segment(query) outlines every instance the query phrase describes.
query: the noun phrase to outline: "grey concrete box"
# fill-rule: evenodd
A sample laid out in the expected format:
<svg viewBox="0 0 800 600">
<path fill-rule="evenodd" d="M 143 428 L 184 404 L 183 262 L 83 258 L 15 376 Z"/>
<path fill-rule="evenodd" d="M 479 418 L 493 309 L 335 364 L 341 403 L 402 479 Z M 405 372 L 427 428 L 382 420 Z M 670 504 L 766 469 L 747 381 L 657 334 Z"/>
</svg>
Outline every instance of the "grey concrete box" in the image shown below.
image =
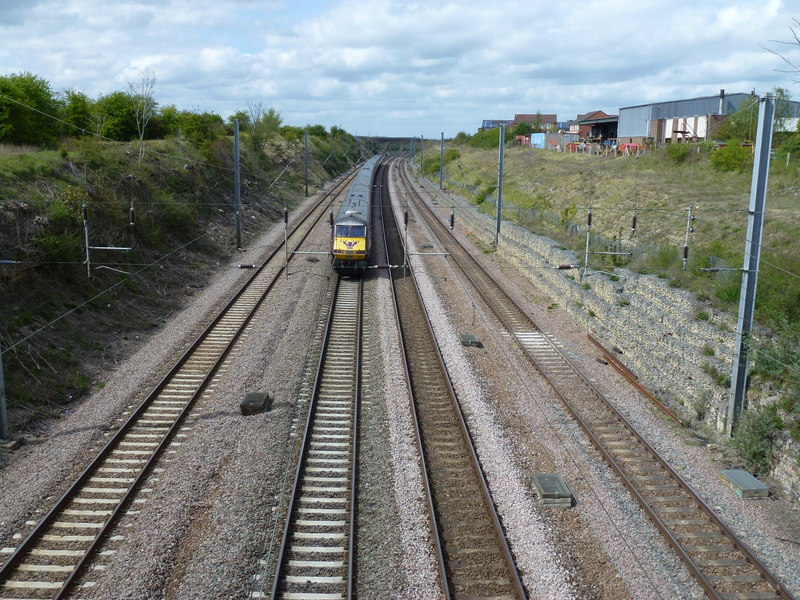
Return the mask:
<svg viewBox="0 0 800 600">
<path fill-rule="evenodd" d="M 267 393 L 259 392 L 251 392 L 246 394 L 245 398 L 240 405 L 241 414 L 247 416 L 264 412 L 269 410 L 271 406 L 271 398 Z"/>
<path fill-rule="evenodd" d="M 733 470 L 725 470 L 721 471 L 721 478 L 728 486 L 735 490 L 738 496 L 742 498 L 760 498 L 769 496 L 769 488 L 748 472 L 743 470 L 735 469 Z"/>
</svg>

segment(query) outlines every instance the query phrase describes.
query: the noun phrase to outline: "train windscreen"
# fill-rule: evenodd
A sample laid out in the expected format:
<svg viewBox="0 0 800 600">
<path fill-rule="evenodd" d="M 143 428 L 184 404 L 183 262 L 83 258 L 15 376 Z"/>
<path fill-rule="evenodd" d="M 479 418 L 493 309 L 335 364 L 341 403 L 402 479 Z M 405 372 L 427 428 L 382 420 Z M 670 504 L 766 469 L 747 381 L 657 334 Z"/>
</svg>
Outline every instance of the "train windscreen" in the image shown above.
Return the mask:
<svg viewBox="0 0 800 600">
<path fill-rule="evenodd" d="M 366 235 L 366 227 L 363 225 L 336 225 L 336 237 L 359 238 L 364 238 Z"/>
</svg>

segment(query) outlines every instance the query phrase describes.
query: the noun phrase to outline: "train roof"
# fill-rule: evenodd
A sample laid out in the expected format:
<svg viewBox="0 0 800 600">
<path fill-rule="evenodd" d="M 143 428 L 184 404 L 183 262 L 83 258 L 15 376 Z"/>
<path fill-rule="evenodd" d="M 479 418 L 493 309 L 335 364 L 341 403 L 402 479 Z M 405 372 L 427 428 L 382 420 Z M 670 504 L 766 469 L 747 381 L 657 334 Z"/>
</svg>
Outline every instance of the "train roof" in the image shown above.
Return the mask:
<svg viewBox="0 0 800 600">
<path fill-rule="evenodd" d="M 337 214 L 336 223 L 342 223 L 345 218 L 352 216 L 358 216 L 365 221 L 368 217 L 371 198 L 371 190 L 376 168 L 382 158 L 382 155 L 375 155 L 366 161 L 355 178 Z"/>
</svg>

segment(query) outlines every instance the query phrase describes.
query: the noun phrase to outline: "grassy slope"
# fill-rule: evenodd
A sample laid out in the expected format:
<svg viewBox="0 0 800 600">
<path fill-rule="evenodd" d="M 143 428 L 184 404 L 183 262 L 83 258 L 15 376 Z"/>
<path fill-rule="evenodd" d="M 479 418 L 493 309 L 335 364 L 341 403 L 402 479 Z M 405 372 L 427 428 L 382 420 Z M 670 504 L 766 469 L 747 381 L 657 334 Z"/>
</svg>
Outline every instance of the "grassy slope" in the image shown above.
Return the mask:
<svg viewBox="0 0 800 600">
<path fill-rule="evenodd" d="M 673 285 L 686 287 L 735 312 L 738 299 L 738 274 L 709 274 L 698 270 L 713 264 L 736 268 L 742 265 L 750 190 L 750 173 L 725 173 L 713 170 L 705 154 L 694 154 L 684 164 L 676 164 L 660 153 L 634 157 L 609 158 L 513 148 L 506 151 L 504 174 L 504 204 L 548 211 L 555 219 L 566 218 L 582 226 L 586 223 L 588 206 L 593 208 L 592 231 L 608 240 L 633 249 L 635 256 L 623 265 L 641 271 L 658 273 L 672 281 Z M 800 326 L 800 279 L 783 274 L 776 266 L 800 274 L 800 214 L 797 210 L 799 198 L 797 167 L 774 164 L 770 175 L 763 245 L 780 253 L 765 250 L 759 283 L 759 304 L 761 319 L 773 325 L 784 315 L 793 325 Z M 497 176 L 497 152 L 458 146 L 460 157 L 446 165 L 446 174 L 452 181 L 479 188 L 495 185 Z M 566 229 L 553 226 L 541 218 L 527 223 L 538 232 L 553 237 L 565 246 L 581 252 L 584 242 L 583 235 L 570 235 Z M 690 262 L 688 271 L 683 272 L 681 257 L 687 222 L 687 208 L 690 204 L 693 208 L 695 230 L 690 236 Z M 631 236 L 631 224 L 634 208 L 638 213 L 636 235 Z M 469 198 L 471 194 L 464 188 L 451 184 Z M 509 210 L 505 217 L 514 218 L 517 211 Z M 494 210 L 489 201 L 485 209 Z"/>
<path fill-rule="evenodd" d="M 50 413 L 96 386 L 102 386 L 101 371 L 121 359 L 183 303 L 235 251 L 231 139 L 220 139 L 200 149 L 166 140 L 149 141 L 147 156 L 141 165 L 128 145 L 85 140 L 65 143 L 63 151 L 0 148 L 0 258 L 22 261 L 20 265 L 0 265 L 0 335 L 7 396 L 15 426 L 41 415 Z M 303 143 L 278 137 L 273 140 L 265 153 L 258 155 L 243 147 L 242 164 L 243 245 L 269 222 L 280 218 L 283 204 L 293 205 L 303 197 Z M 135 247 L 133 252 L 94 252 L 95 264 L 125 263 L 114 268 L 134 273 L 131 277 L 110 269 L 95 270 L 91 280 L 87 278 L 84 257 L 81 205 L 85 200 L 89 205 L 91 245 Z M 328 152 L 328 145 L 311 155 L 310 180 L 313 184 L 330 179 L 320 164 Z M 136 205 L 136 224 L 132 229 L 128 221 L 130 201 Z M 276 186 L 270 187 L 289 161 L 293 161 Z M 177 249 L 200 236 L 205 236 L 182 249 Z M 105 293 L 85 305 L 87 300 L 108 289 Z M 141 269 L 159 259 L 157 267 Z M 14 345 L 33 333 L 29 340 Z"/>
</svg>

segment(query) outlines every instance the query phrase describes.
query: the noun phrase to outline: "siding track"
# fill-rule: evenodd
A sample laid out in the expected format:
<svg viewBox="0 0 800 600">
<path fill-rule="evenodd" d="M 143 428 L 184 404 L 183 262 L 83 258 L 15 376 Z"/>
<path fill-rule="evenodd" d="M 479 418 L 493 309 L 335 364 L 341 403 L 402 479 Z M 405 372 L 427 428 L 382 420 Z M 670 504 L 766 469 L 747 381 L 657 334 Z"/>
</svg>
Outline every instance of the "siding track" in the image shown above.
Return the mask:
<svg viewBox="0 0 800 600">
<path fill-rule="evenodd" d="M 438 239 L 526 355 L 547 380 L 607 463 L 616 473 L 710 598 L 722 600 L 753 600 L 792 599 L 792 595 L 751 552 L 732 530 L 726 526 L 689 486 L 558 348 L 551 336 L 544 333 L 538 326 L 458 242 L 417 193 L 404 169 L 399 169 L 410 201 Z"/>
</svg>

